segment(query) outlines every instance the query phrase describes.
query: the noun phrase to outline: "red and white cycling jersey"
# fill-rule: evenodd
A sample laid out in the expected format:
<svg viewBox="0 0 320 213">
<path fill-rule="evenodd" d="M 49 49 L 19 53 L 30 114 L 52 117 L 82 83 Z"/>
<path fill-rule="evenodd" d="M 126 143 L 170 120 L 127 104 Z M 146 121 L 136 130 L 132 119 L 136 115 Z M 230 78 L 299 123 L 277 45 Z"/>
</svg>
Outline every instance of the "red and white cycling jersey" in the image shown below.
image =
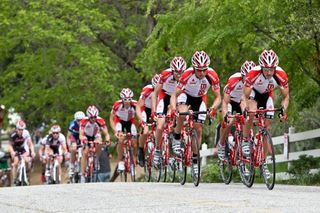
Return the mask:
<svg viewBox="0 0 320 213">
<path fill-rule="evenodd" d="M 132 100 L 129 108 L 125 108 L 123 104 L 122 100 L 119 100 L 115 102 L 112 108 L 112 112 L 110 113 L 114 113 L 120 120 L 125 121 L 129 121 L 135 117 L 135 108 L 137 104 L 137 101 L 133 100 Z"/>
<path fill-rule="evenodd" d="M 90 119 L 87 117 L 83 118 L 80 122 L 80 131 L 81 133 L 83 129 L 84 136 L 83 134 L 82 136 L 97 137 L 100 137 L 101 136 L 100 129 L 106 126 L 105 120 L 102 118 L 98 116 L 95 122 L 90 122 Z"/>
<path fill-rule="evenodd" d="M 242 80 L 243 78 L 240 72 L 238 72 L 229 77 L 227 84 L 224 88 L 224 91 L 225 93 L 230 95 L 232 101 L 239 103 L 240 103 L 242 95 L 243 95 L 243 91 L 244 83 Z"/>
<path fill-rule="evenodd" d="M 166 69 L 167 70 L 162 71 L 161 76 L 159 82 L 159 84 L 162 84 L 162 89 L 166 94 L 171 96 L 173 92 L 174 92 L 178 82 L 174 79 L 173 73 L 170 68 Z"/>
<path fill-rule="evenodd" d="M 148 108 L 151 108 L 151 100 L 154 89 L 152 85 L 150 84 L 148 85 L 147 85 L 143 88 L 141 93 L 140 95 L 140 99 L 144 100 L 144 106 Z"/>
<path fill-rule="evenodd" d="M 270 79 L 265 78 L 262 71 L 260 66 L 256 66 L 247 74 L 245 84 L 246 87 L 250 87 L 254 89 L 256 91 L 261 94 L 266 93 L 272 93 L 273 90 L 278 86 L 282 87 L 283 88 L 287 88 L 288 86 L 288 79 L 286 74 L 284 70 L 281 68 L 277 66 L 275 71 L 273 77 Z"/>
<path fill-rule="evenodd" d="M 200 79 L 196 77 L 194 69 L 192 67 L 190 68 L 189 68 L 181 75 L 180 80 L 177 86 L 177 88 L 182 90 L 187 94 L 193 97 L 201 97 L 206 95 L 209 88 L 212 86 L 214 90 L 220 90 L 219 79 L 218 75 L 216 73 L 212 68 L 208 68 L 206 76 L 202 79 Z"/>
</svg>

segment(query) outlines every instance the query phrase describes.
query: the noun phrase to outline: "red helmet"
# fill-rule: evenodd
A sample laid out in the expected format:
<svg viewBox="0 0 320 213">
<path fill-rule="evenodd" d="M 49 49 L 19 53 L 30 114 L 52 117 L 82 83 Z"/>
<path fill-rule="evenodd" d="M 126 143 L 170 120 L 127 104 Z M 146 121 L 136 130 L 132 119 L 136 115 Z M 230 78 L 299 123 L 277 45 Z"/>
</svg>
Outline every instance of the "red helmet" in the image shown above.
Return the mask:
<svg viewBox="0 0 320 213">
<path fill-rule="evenodd" d="M 57 133 L 61 132 L 61 127 L 58 125 L 56 124 L 52 126 L 50 130 L 52 133 L 57 132 L 59 132 Z"/>
<path fill-rule="evenodd" d="M 196 51 L 192 57 L 192 66 L 196 69 L 205 69 L 209 67 L 210 63 L 210 59 L 208 55 L 203 51 Z"/>
<path fill-rule="evenodd" d="M 267 49 L 263 50 L 259 57 L 259 64 L 261 67 L 272 68 L 277 66 L 279 62 L 278 57 L 275 52 L 271 49 L 272 50 L 265 50 Z"/>
<path fill-rule="evenodd" d="M 86 113 L 89 118 L 92 117 L 97 117 L 99 115 L 99 111 L 96 106 L 92 105 L 91 105 L 87 108 Z"/>
<path fill-rule="evenodd" d="M 161 75 L 157 74 L 156 73 L 153 77 L 151 83 L 152 81 L 152 86 L 155 88 L 160 79 Z"/>
<path fill-rule="evenodd" d="M 243 76 L 247 76 L 246 75 L 252 68 L 256 66 L 256 64 L 252 61 L 245 61 L 242 65 L 240 71 Z"/>
<path fill-rule="evenodd" d="M 21 129 L 22 130 L 26 128 L 26 124 L 23 120 L 19 120 L 16 125 L 17 130 L 18 129 Z"/>
<path fill-rule="evenodd" d="M 123 99 L 129 99 L 133 97 L 133 93 L 131 89 L 129 88 L 123 88 L 120 93 L 120 98 Z"/>
<path fill-rule="evenodd" d="M 179 72 L 182 73 L 186 68 L 186 63 L 184 59 L 182 58 L 184 57 L 178 56 L 177 56 L 173 58 L 170 64 L 170 66 L 171 70 L 175 72 Z"/>
</svg>

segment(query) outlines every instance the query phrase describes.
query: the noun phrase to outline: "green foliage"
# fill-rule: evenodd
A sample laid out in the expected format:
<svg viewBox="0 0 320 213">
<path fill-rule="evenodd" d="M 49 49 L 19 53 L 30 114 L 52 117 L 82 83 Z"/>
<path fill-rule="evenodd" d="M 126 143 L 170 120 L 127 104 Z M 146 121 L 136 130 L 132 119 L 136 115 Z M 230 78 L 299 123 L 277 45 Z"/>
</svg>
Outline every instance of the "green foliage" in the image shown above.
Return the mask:
<svg viewBox="0 0 320 213">
<path fill-rule="evenodd" d="M 222 182 L 220 175 L 220 172 L 218 164 L 216 160 L 210 160 L 205 168 L 202 168 L 202 171 L 201 182 L 211 183 L 216 182 Z"/>
</svg>

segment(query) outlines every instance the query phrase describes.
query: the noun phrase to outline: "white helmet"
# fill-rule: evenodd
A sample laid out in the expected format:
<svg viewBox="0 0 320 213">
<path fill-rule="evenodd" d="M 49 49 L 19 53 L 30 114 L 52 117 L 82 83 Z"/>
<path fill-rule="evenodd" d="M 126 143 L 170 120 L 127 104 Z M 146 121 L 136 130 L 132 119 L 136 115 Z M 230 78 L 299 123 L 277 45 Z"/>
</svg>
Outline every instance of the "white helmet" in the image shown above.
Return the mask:
<svg viewBox="0 0 320 213">
<path fill-rule="evenodd" d="M 157 74 L 155 74 L 152 79 L 152 86 L 155 88 L 158 83 L 160 79 L 161 75 Z"/>
<path fill-rule="evenodd" d="M 206 52 L 202 51 L 196 51 L 192 57 L 192 64 L 195 69 L 205 69 L 209 67 L 210 63 L 210 59 Z"/>
<path fill-rule="evenodd" d="M 18 129 L 21 129 L 22 130 L 26 128 L 26 124 L 23 120 L 19 120 L 16 125 L 17 130 Z"/>
<path fill-rule="evenodd" d="M 129 99 L 133 97 L 133 93 L 131 89 L 127 88 L 123 88 L 121 92 L 120 93 L 120 98 L 123 99 Z"/>
<path fill-rule="evenodd" d="M 179 56 L 177 56 L 173 58 L 170 64 L 170 67 L 173 72 L 177 72 L 182 73 L 186 68 L 186 63 L 183 57 Z"/>
<path fill-rule="evenodd" d="M 243 76 L 247 76 L 246 75 L 252 68 L 256 66 L 256 64 L 252 61 L 245 61 L 242 65 L 240 71 Z"/>
<path fill-rule="evenodd" d="M 57 133 L 61 132 L 61 130 L 60 126 L 57 124 L 56 124 L 52 126 L 50 130 L 52 133 L 57 132 L 59 132 Z"/>
<path fill-rule="evenodd" d="M 76 120 L 80 120 L 84 118 L 85 116 L 85 114 L 81 111 L 77 111 L 74 115 L 74 119 Z"/>
<path fill-rule="evenodd" d="M 99 111 L 96 106 L 92 105 L 91 105 L 87 108 L 86 113 L 89 118 L 92 117 L 97 117 L 99 115 Z"/>
<path fill-rule="evenodd" d="M 272 50 L 265 50 L 267 49 L 263 50 L 259 57 L 259 64 L 261 67 L 272 68 L 278 66 L 279 61 L 278 57 L 275 52 L 271 49 Z"/>
</svg>

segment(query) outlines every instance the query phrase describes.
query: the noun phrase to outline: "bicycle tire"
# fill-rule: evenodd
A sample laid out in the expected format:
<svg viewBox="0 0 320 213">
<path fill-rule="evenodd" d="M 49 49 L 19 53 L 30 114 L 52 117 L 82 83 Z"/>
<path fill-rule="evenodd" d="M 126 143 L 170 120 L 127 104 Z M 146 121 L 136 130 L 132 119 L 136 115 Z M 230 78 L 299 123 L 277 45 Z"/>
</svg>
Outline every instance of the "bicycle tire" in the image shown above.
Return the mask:
<svg viewBox="0 0 320 213">
<path fill-rule="evenodd" d="M 230 151 L 228 141 L 226 138 L 225 145 L 225 158 L 224 160 L 220 160 L 218 161 L 220 170 L 220 175 L 223 182 L 228 185 L 231 182 L 232 178 L 232 171 L 233 169 L 231 161 Z"/>
<path fill-rule="evenodd" d="M 171 183 L 175 182 L 176 176 L 176 159 L 174 157 L 170 157 L 168 161 L 169 161 L 167 169 L 167 182 L 171 182 Z"/>
<path fill-rule="evenodd" d="M 135 182 L 135 169 L 134 156 L 134 152 L 133 147 L 130 147 L 129 151 L 130 159 L 130 170 L 131 182 Z"/>
<path fill-rule="evenodd" d="M 57 165 L 55 169 L 56 170 L 55 175 L 55 184 L 60 184 L 59 173 L 59 168 Z"/>
<path fill-rule="evenodd" d="M 181 147 L 184 152 L 182 152 L 181 157 L 182 158 L 176 158 L 177 162 L 177 170 L 176 170 L 180 184 L 183 185 L 184 185 L 186 181 L 187 169 L 186 165 L 185 164 L 185 160 L 184 158 L 186 150 L 185 143 L 184 139 L 181 139 Z"/>
<path fill-rule="evenodd" d="M 152 160 L 153 156 L 151 152 L 149 153 L 146 152 L 145 158 L 146 160 L 145 159 L 144 172 L 145 174 L 144 179 L 146 182 L 150 182 L 151 178 L 152 162 Z"/>
<path fill-rule="evenodd" d="M 263 144 L 267 143 L 268 150 L 266 152 L 263 145 L 262 148 L 262 153 L 264 153 L 266 158 L 261 160 L 266 163 L 268 170 L 270 174 L 270 177 L 267 177 L 268 175 L 263 167 L 262 163 L 260 166 L 260 170 L 263 178 L 268 189 L 271 190 L 274 188 L 275 181 L 276 175 L 276 166 L 273 142 L 272 139 L 270 132 L 266 129 L 264 129 L 262 136 L 262 140 Z"/>
<path fill-rule="evenodd" d="M 242 156 L 242 139 L 240 143 L 240 144 L 237 148 L 237 152 L 236 156 L 237 158 L 238 168 L 241 180 L 243 184 L 249 188 L 253 186 L 255 175 L 255 169 L 254 165 L 253 152 L 251 151 L 249 156 L 245 159 Z M 253 143 L 251 140 L 250 145 L 250 150 L 254 149 L 253 148 Z"/>
<path fill-rule="evenodd" d="M 162 177 L 161 177 L 163 182 L 166 182 L 168 174 L 168 170 L 169 156 L 169 138 L 167 138 L 166 141 L 163 142 L 163 152 L 162 157 L 163 155 L 162 160 Z"/>
<path fill-rule="evenodd" d="M 200 182 L 201 176 L 201 165 L 200 150 L 200 146 L 198 137 L 196 132 L 195 129 L 192 129 L 191 134 L 191 147 L 193 147 L 194 142 L 195 144 L 196 149 L 195 152 L 190 151 L 192 152 L 191 156 L 192 172 L 192 179 L 195 186 L 198 186 Z M 194 158 L 196 158 L 197 162 L 198 170 L 198 174 L 195 174 L 194 171 L 193 162 Z M 195 157 L 193 157 L 194 153 L 197 156 Z"/>
</svg>

